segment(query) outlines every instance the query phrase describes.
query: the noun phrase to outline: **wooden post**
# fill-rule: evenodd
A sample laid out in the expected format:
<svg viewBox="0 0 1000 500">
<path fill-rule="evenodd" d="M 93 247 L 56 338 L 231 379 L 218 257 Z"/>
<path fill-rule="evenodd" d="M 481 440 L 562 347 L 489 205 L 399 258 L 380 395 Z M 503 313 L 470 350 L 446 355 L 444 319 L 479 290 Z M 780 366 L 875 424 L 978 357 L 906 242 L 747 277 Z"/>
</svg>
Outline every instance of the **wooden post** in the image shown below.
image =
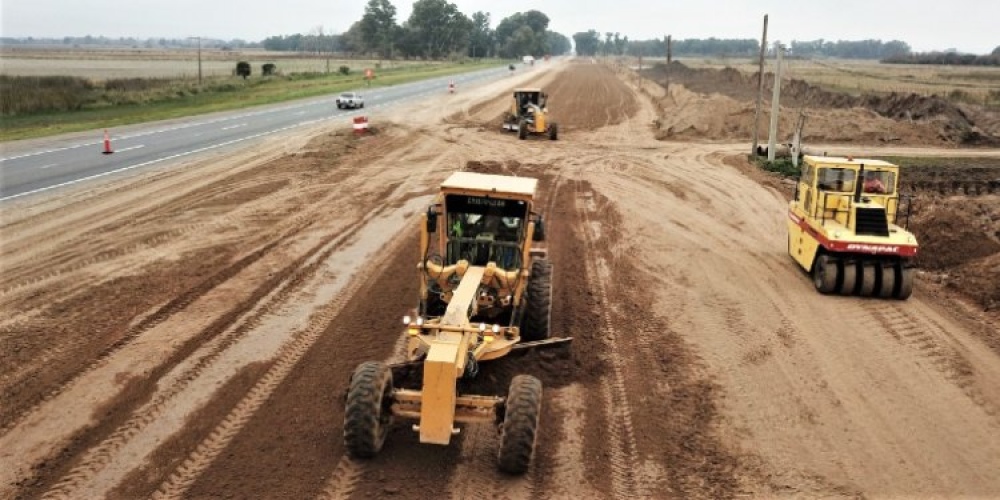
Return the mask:
<svg viewBox="0 0 1000 500">
<path fill-rule="evenodd" d="M 759 120 L 761 107 L 762 103 L 763 85 L 764 61 L 766 52 L 767 41 L 767 35 L 768 15 L 765 13 L 763 25 L 763 33 L 761 41 L 759 61 L 758 84 L 758 93 L 756 101 L 753 129 L 753 140 L 751 156 L 755 157 L 757 154 L 757 150 L 759 143 Z"/>
<path fill-rule="evenodd" d="M 799 164 L 799 155 L 801 151 L 801 139 L 806 119 L 805 111 L 800 108 L 795 130 L 793 142 L 790 149 L 790 152 L 792 156 L 792 165 L 797 168 Z"/>
<path fill-rule="evenodd" d="M 767 157 L 768 161 L 774 161 L 777 135 L 780 93 L 781 82 L 782 62 L 784 47 L 779 43 L 775 43 L 776 55 L 776 66 L 773 86 L 772 107 L 770 120 L 768 150 Z"/>
<path fill-rule="evenodd" d="M 672 36 L 668 35 L 666 38 L 666 54 L 667 60 L 665 74 L 665 93 L 668 93 L 669 89 L 670 77 L 670 68 L 672 60 Z"/>
</svg>

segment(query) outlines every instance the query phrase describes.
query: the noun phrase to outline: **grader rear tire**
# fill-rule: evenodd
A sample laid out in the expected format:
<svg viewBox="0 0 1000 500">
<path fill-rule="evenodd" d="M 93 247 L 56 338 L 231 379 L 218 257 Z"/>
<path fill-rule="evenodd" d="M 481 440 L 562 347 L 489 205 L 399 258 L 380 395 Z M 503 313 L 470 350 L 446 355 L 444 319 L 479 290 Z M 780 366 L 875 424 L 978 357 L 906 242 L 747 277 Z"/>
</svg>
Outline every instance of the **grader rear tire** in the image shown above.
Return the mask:
<svg viewBox="0 0 1000 500">
<path fill-rule="evenodd" d="M 535 445 L 542 401 L 542 384 L 537 378 L 527 375 L 518 375 L 513 378 L 508 393 L 504 418 L 501 428 L 500 446 L 498 453 L 498 466 L 501 471 L 510 474 L 524 474 L 529 468 Z"/>
<path fill-rule="evenodd" d="M 897 288 L 894 292 L 894 297 L 900 300 L 907 300 L 912 293 L 914 277 L 913 274 L 914 273 L 913 269 L 904 267 L 902 263 L 896 263 L 895 268 L 897 279 Z"/>
<path fill-rule="evenodd" d="M 837 283 L 838 267 L 836 262 L 827 255 L 820 255 L 814 265 L 813 274 L 814 287 L 821 293 L 825 294 L 829 294 L 835 291 Z"/>
<path fill-rule="evenodd" d="M 521 120 L 518 125 L 518 139 L 522 140 L 526 139 L 528 134 L 527 123 L 525 120 Z"/>
<path fill-rule="evenodd" d="M 843 261 L 840 269 L 842 277 L 839 293 L 842 295 L 851 295 L 855 292 L 857 281 L 858 270 L 856 264 L 852 262 Z"/>
<path fill-rule="evenodd" d="M 346 448 L 351 455 L 361 458 L 372 458 L 381 450 L 392 422 L 391 404 L 393 388 L 391 370 L 382 362 L 365 362 L 358 366 L 352 376 L 347 397 L 344 428 L 344 439 Z"/>
<path fill-rule="evenodd" d="M 552 293 L 551 284 L 552 266 L 550 261 L 540 258 L 532 263 L 531 275 L 530 280 L 526 288 L 526 294 L 527 306 L 522 324 L 521 336 L 523 341 L 535 341 L 550 338 L 551 310 Z"/>
<path fill-rule="evenodd" d="M 549 130 L 549 139 L 553 141 L 557 140 L 558 138 L 558 126 L 556 123 L 552 123 Z"/>
</svg>

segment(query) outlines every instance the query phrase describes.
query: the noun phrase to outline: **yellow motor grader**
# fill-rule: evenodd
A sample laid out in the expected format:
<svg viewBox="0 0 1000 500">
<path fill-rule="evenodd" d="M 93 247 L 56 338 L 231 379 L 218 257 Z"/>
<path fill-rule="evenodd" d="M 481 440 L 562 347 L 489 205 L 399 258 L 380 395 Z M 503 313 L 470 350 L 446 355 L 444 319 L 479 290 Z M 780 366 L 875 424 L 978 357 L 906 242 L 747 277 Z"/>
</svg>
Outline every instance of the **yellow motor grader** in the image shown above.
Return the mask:
<svg viewBox="0 0 1000 500">
<path fill-rule="evenodd" d="M 805 155 L 803 159 L 802 173 L 788 211 L 788 252 L 802 268 L 811 273 L 815 287 L 820 293 L 868 296 L 905 300 L 911 295 L 914 281 L 912 262 L 918 251 L 917 239 L 899 223 L 901 212 L 898 188 L 899 166 L 879 160 Z"/>
<path fill-rule="evenodd" d="M 558 125 L 548 119 L 547 96 L 540 88 L 519 88 L 514 90 L 511 109 L 505 113 L 503 126 L 504 130 L 518 132 L 518 138 L 524 140 L 530 135 L 547 135 L 550 140 L 558 140 Z"/>
<path fill-rule="evenodd" d="M 344 428 L 345 447 L 354 457 L 372 457 L 380 451 L 394 418 L 412 419 L 421 443 L 447 445 L 458 430 L 456 423 L 494 422 L 500 431 L 499 469 L 516 475 L 527 470 L 534 450 L 542 401 L 542 383 L 529 375 L 514 376 L 506 396 L 460 394 L 461 380 L 477 376 L 481 363 L 500 358 L 517 349 L 558 344 L 572 340 L 549 338 L 552 267 L 544 247 L 543 217 L 534 210 L 537 179 L 460 172 L 456 172 L 443 183 L 439 194 L 422 219 L 418 271 L 421 288 L 415 317 L 405 316 L 407 362 L 391 365 L 379 362 L 364 362 L 353 373 L 347 395 Z M 400 379 L 410 375 L 415 366 L 422 372 L 420 390 L 398 387 Z"/>
</svg>

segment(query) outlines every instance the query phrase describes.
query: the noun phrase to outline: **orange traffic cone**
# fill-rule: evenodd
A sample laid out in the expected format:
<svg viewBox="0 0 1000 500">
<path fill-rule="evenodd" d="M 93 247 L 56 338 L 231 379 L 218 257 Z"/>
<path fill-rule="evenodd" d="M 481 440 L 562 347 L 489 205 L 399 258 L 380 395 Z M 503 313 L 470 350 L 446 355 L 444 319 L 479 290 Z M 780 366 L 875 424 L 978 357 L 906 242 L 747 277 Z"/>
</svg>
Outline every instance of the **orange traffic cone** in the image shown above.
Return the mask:
<svg viewBox="0 0 1000 500">
<path fill-rule="evenodd" d="M 102 153 L 106 155 L 111 154 L 114 152 L 111 148 L 109 132 L 105 129 L 104 134 L 104 149 Z"/>
</svg>

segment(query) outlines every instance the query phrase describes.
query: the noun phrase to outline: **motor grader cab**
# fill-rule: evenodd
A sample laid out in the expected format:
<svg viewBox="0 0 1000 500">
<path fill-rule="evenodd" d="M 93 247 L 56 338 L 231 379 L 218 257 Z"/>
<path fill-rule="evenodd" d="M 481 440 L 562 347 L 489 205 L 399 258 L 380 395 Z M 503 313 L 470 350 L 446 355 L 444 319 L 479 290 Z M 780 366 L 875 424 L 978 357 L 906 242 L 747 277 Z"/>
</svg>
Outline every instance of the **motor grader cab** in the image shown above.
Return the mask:
<svg viewBox="0 0 1000 500">
<path fill-rule="evenodd" d="M 514 90 L 511 108 L 505 115 L 503 127 L 505 130 L 518 132 L 519 139 L 525 139 L 530 135 L 547 135 L 550 140 L 558 140 L 558 124 L 549 120 L 547 105 L 547 95 L 540 88 L 520 88 Z"/>
<path fill-rule="evenodd" d="M 795 262 L 812 275 L 815 287 L 820 293 L 868 296 L 905 300 L 911 295 L 914 281 L 912 262 L 918 251 L 918 240 L 899 223 L 904 212 L 908 220 L 909 204 L 902 211 L 898 192 L 899 166 L 878 160 L 805 155 L 803 159 L 802 173 L 788 211 L 788 251 Z"/>
<path fill-rule="evenodd" d="M 541 404 L 541 381 L 525 374 L 514 377 L 506 396 L 460 394 L 461 380 L 476 377 L 482 363 L 505 356 L 513 350 L 559 344 L 572 339 L 549 339 L 552 267 L 544 247 L 543 221 L 535 206 L 537 179 L 459 172 L 447 178 L 433 204 L 422 217 L 418 271 L 420 294 L 415 317 L 404 317 L 407 361 L 393 366 L 377 362 L 365 362 L 355 370 L 348 390 L 344 430 L 346 449 L 356 457 L 371 457 L 379 452 L 394 418 L 413 420 L 421 443 L 446 445 L 459 430 L 456 423 L 495 422 L 500 431 L 499 468 L 515 475 L 527 471 L 535 445 Z M 420 373 L 420 389 L 399 388 L 400 380 L 416 367 Z"/>
</svg>

